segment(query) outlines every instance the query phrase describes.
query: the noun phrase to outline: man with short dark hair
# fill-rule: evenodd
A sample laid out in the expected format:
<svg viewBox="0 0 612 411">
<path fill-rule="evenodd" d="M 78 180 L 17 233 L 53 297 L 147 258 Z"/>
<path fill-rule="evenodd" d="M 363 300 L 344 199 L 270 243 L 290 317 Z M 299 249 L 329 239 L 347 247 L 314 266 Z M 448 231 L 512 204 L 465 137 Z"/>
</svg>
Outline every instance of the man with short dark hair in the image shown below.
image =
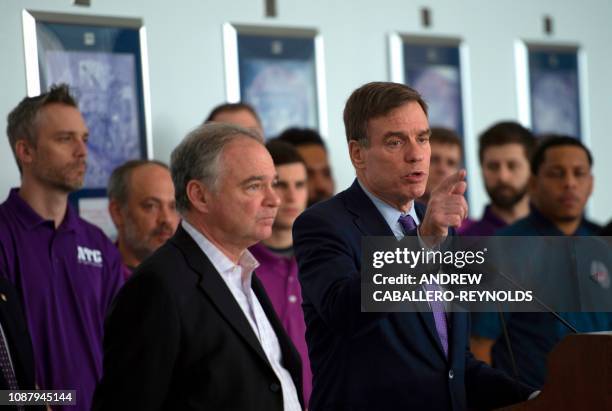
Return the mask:
<svg viewBox="0 0 612 411">
<path fill-rule="evenodd" d="M 335 187 L 326 147 L 322 138 L 316 130 L 304 128 L 289 128 L 279 135 L 279 140 L 285 141 L 295 146 L 298 152 L 305 162 L 308 174 L 308 207 L 320 201 L 325 200 L 333 196 Z"/>
<path fill-rule="evenodd" d="M 529 210 L 528 183 L 530 174 L 529 167 L 529 160 L 536 141 L 532 133 L 518 123 L 509 121 L 497 123 L 483 132 L 479 139 L 479 156 L 485 187 L 492 202 L 486 208 L 481 220 L 459 230 L 460 235 L 489 236 L 494 234 L 496 230 L 500 229 L 526 216 Z"/>
<path fill-rule="evenodd" d="M 499 236 L 589 236 L 598 235 L 600 227 L 584 218 L 583 211 L 593 188 L 592 159 L 590 151 L 577 139 L 567 136 L 543 136 L 532 157 L 529 190 L 532 206 L 528 216 L 497 232 Z M 504 313 L 512 349 L 521 381 L 536 387 L 543 386 L 546 374 L 546 359 L 549 352 L 569 331 L 549 313 L 516 313 Z M 477 356 L 510 373 L 513 368 L 507 346 L 503 338 L 498 313 L 474 313 L 471 331 L 481 346 Z M 580 332 L 612 330 L 612 313 L 573 312 L 560 314 Z"/>
<path fill-rule="evenodd" d="M 432 191 L 427 209 L 413 200 L 422 196 L 426 186 L 430 157 L 427 106 L 418 92 L 404 84 L 376 82 L 363 85 L 351 94 L 343 111 L 349 154 L 357 176 L 352 186 L 331 199 L 308 208 L 294 223 L 294 241 L 304 299 L 303 306 L 307 327 L 306 335 L 314 378 L 310 409 L 314 411 L 327 410 L 465 410 L 469 408 L 494 408 L 527 399 L 531 389 L 516 384 L 505 375 L 474 359 L 468 349 L 468 313 L 447 312 L 442 304 L 431 304 L 431 310 L 416 313 L 396 312 L 382 313 L 362 312 L 361 287 L 362 239 L 366 236 L 393 236 L 397 239 L 415 235 L 424 245 L 437 246 L 461 223 L 467 214 L 465 174 L 464 169 L 447 178 Z"/>
<path fill-rule="evenodd" d="M 274 187 L 276 173 L 272 159 L 255 131 L 228 124 L 205 124 L 192 131 L 174 150 L 171 157 L 171 172 L 175 187 L 177 207 L 183 219 L 175 235 L 139 266 L 115 299 L 105 325 L 104 354 L 104 375 L 96 391 L 93 410 L 242 410 L 301 411 L 301 369 L 299 356 L 285 332 L 259 280 L 253 273 L 259 264 L 247 248 L 270 236 L 279 203 Z"/>
<path fill-rule="evenodd" d="M 251 252 L 260 263 L 257 273 L 285 329 L 301 356 L 305 407 L 308 408 L 308 403 L 312 389 L 312 376 L 305 338 L 306 329 L 303 312 L 301 307 L 302 301 L 301 291 L 298 280 L 298 269 L 293 248 L 292 226 L 295 220 L 306 208 L 308 196 L 306 167 L 303 160 L 292 145 L 274 138 L 265 144 L 274 162 L 277 174 L 275 189 L 281 201 L 278 212 L 273 224 L 271 236 L 250 248 Z"/>
<path fill-rule="evenodd" d="M 75 209 L 68 204 L 68 195 L 82 187 L 86 169 L 88 129 L 67 86 L 61 85 L 38 96 L 24 98 L 8 116 L 7 134 L 21 174 L 21 186 L 11 190 L 8 198 L 0 207 L 0 271 L 17 287 L 22 299 L 33 343 L 37 382 L 40 388 L 50 390 L 76 390 L 76 406 L 65 406 L 71 410 L 89 410 L 95 385 L 102 373 L 102 338 L 104 317 L 111 300 L 123 283 L 120 255 L 102 231 L 79 217 Z"/>
<path fill-rule="evenodd" d="M 218 122 L 232 124 L 256 131 L 263 140 L 264 136 L 263 127 L 260 119 L 254 108 L 250 104 L 242 102 L 236 103 L 225 103 L 214 107 L 204 122 Z"/>
<path fill-rule="evenodd" d="M 107 191 L 109 199 L 109 212 L 118 232 L 117 241 L 117 246 L 121 254 L 123 263 L 129 273 L 173 235 L 179 222 L 179 217 L 176 211 L 174 186 L 167 165 L 155 160 L 132 160 L 125 163 L 114 170 L 110 177 Z"/>
</svg>

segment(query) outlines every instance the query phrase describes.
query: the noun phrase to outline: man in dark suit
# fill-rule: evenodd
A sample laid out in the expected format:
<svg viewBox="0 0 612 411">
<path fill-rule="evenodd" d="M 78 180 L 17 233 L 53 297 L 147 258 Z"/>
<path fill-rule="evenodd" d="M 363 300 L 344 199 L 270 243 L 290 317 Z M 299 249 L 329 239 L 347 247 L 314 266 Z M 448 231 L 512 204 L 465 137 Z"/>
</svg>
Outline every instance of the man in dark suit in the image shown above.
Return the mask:
<svg viewBox="0 0 612 411">
<path fill-rule="evenodd" d="M 276 410 L 297 411 L 302 409 L 300 360 L 253 270 L 259 264 L 246 248 L 269 236 L 280 201 L 273 188 L 276 177 L 273 161 L 256 132 L 226 124 L 206 124 L 192 131 L 172 153 L 171 170 L 176 192 L 176 202 L 183 219 L 174 237 L 141 264 L 113 302 L 105 327 L 103 377 L 94 396 L 94 410 Z"/>
<path fill-rule="evenodd" d="M 532 390 L 515 383 L 505 375 L 474 359 L 469 350 L 469 320 L 467 314 L 445 312 L 443 305 L 431 303 L 431 311 L 415 313 L 361 313 L 361 241 L 363 236 L 394 236 L 399 239 L 406 235 L 417 235 L 424 246 L 435 247 L 467 216 L 467 205 L 463 196 L 466 188 L 464 169 L 449 177 L 432 190 L 427 209 L 413 201 L 425 191 L 430 153 L 427 108 L 419 93 L 405 85 L 390 83 L 369 83 L 356 90 L 346 103 L 344 117 L 350 157 L 358 177 L 351 187 L 329 200 L 311 207 L 299 217 L 294 226 L 294 242 L 303 294 L 307 339 L 314 378 L 310 410 L 445 410 L 488 409 L 527 399 Z"/>
</svg>

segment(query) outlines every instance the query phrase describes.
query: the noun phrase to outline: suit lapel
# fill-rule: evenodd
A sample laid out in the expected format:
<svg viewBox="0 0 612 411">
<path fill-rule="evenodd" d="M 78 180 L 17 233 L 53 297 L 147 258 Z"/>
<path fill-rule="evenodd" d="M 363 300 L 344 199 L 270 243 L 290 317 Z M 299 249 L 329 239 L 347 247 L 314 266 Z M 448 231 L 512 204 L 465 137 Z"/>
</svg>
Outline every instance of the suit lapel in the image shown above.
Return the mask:
<svg viewBox="0 0 612 411">
<path fill-rule="evenodd" d="M 469 331 L 466 323 L 469 313 L 465 312 L 455 312 L 449 313 L 450 320 L 449 323 L 449 357 L 450 361 L 454 362 L 458 360 L 465 357 L 466 344 L 459 344 L 459 342 L 468 340 L 468 336 L 465 333 Z"/>
<path fill-rule="evenodd" d="M 393 236 L 393 232 L 376 207 L 362 189 L 356 178 L 351 187 L 344 192 L 343 200 L 347 209 L 354 215 L 354 221 L 363 236 Z"/>
<path fill-rule="evenodd" d="M 253 291 L 257 298 L 277 337 L 281 351 L 283 365 L 290 374 L 293 380 L 301 403 L 303 404 L 302 391 L 302 366 L 300 357 L 297 350 L 291 341 L 280 321 L 267 295 L 263 286 L 255 274 L 252 280 L 252 285 Z"/>
<path fill-rule="evenodd" d="M 220 314 L 257 354 L 269 365 L 270 365 L 266 355 L 263 350 L 260 343 L 242 310 L 229 289 L 226 284 L 212 264 L 191 236 L 179 225 L 176 233 L 171 240 L 181 251 L 190 266 L 199 276 L 198 286 L 217 308 Z"/>
</svg>

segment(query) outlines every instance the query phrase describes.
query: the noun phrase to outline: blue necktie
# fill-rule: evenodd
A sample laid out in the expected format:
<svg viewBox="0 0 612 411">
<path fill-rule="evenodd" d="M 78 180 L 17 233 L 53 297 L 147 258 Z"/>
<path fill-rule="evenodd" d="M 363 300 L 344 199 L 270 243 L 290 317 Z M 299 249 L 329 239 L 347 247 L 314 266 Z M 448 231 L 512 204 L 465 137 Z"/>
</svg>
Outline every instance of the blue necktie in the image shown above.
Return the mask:
<svg viewBox="0 0 612 411">
<path fill-rule="evenodd" d="M 440 341 L 446 356 L 448 356 L 448 338 L 447 321 L 443 301 L 431 301 L 430 305 L 434 317 L 436 329 Z M 408 215 L 400 216 L 399 221 L 403 229 L 405 234 L 412 230 L 414 230 L 417 226 L 412 216 Z M 423 288 L 427 291 L 434 291 L 439 290 L 438 286 L 434 284 L 424 285 Z"/>
</svg>

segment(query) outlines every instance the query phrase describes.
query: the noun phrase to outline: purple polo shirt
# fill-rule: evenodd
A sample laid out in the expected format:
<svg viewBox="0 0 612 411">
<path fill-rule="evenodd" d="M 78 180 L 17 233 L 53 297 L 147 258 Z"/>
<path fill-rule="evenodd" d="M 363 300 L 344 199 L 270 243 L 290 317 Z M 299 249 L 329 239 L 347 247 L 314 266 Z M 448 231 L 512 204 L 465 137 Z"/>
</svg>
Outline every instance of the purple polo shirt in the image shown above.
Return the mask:
<svg viewBox="0 0 612 411">
<path fill-rule="evenodd" d="M 307 408 L 312 389 L 312 376 L 305 337 L 306 327 L 301 306 L 302 302 L 301 290 L 298 279 L 298 267 L 295 257 L 286 257 L 274 253 L 264 245 L 260 243 L 252 246 L 249 250 L 260 264 L 255 273 L 262 283 L 267 294 L 284 328 L 300 355 L 302 361 L 303 381 L 303 391 L 305 404 Z"/>
<path fill-rule="evenodd" d="M 53 221 L 44 220 L 18 195 L 18 189 L 12 189 L 7 200 L 0 207 L 0 271 L 19 289 L 33 344 L 36 375 L 36 381 L 41 389 L 57 389 L 76 390 L 76 406 L 53 407 L 58 410 L 90 410 L 94 388 L 102 373 L 102 355 L 103 323 L 107 309 L 112 299 L 124 281 L 119 253 L 101 230 L 80 218 L 70 205 L 63 221 L 56 230 Z"/>
<path fill-rule="evenodd" d="M 495 215 L 492 211 L 490 205 L 487 205 L 482 219 L 459 229 L 457 234 L 465 236 L 494 236 L 496 231 L 507 226 L 507 223 Z"/>
</svg>

